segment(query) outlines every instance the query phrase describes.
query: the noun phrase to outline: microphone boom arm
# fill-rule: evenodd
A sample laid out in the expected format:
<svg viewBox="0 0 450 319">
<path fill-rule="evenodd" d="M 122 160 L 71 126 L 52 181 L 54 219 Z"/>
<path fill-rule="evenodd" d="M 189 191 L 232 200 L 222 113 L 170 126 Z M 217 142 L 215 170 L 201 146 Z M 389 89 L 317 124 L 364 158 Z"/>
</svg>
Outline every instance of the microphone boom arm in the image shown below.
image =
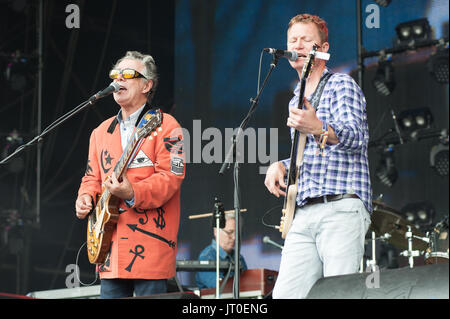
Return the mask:
<svg viewBox="0 0 450 319">
<path fill-rule="evenodd" d="M 60 117 L 42 131 L 39 135 L 35 136 L 32 140 L 25 144 L 19 147 L 11 154 L 0 161 L 0 165 L 5 164 L 24 150 L 28 147 L 38 143 L 42 141 L 43 137 L 45 136 L 57 127 L 84 109 L 88 106 L 92 105 L 101 97 L 97 97 L 100 92 L 93 96 L 88 100 L 83 102 L 70 111 Z M 116 86 L 113 87 L 118 91 L 117 90 Z M 97 98 L 92 98 L 95 96 Z M 112 82 L 110 86 L 113 84 Z"/>
</svg>

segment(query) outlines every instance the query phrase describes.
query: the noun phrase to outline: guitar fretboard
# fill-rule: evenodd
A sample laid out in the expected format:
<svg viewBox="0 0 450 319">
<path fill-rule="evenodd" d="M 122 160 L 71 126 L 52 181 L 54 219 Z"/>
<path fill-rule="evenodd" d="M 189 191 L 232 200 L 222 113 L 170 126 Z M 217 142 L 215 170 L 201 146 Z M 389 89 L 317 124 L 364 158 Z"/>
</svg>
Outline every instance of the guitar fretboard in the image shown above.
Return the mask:
<svg viewBox="0 0 450 319">
<path fill-rule="evenodd" d="M 118 180 L 120 180 L 124 171 L 125 168 L 129 161 L 131 156 L 136 148 L 140 140 L 140 138 L 138 138 L 137 134 L 134 134 L 132 138 L 127 145 L 119 160 L 115 166 L 113 171 L 114 171 L 116 175 Z M 102 210 L 104 207 L 104 203 L 106 203 L 111 194 L 110 193 L 108 189 L 105 189 L 103 193 L 100 198 L 100 206 Z"/>
<path fill-rule="evenodd" d="M 118 180 L 120 181 L 132 155 L 143 139 L 145 137 L 152 132 L 155 128 L 161 124 L 162 115 L 159 109 L 155 111 L 150 111 L 152 115 L 149 118 L 144 116 L 129 142 L 128 143 L 119 160 L 115 166 L 113 171 L 114 171 L 116 175 Z M 104 205 L 107 202 L 111 195 L 108 189 L 105 189 L 102 194 L 99 201 L 103 211 Z"/>
</svg>

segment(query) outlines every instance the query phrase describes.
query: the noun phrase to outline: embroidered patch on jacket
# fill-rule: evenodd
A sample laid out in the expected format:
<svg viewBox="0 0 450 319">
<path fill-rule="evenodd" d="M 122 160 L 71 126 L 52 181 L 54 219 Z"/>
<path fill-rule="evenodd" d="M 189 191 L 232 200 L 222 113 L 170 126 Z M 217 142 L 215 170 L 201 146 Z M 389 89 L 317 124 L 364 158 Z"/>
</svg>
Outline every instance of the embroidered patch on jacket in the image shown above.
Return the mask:
<svg viewBox="0 0 450 319">
<path fill-rule="evenodd" d="M 104 173 L 107 174 L 112 167 L 112 160 L 115 158 L 112 158 L 110 152 L 109 154 L 108 150 L 102 150 L 101 153 L 100 163 Z"/>
<path fill-rule="evenodd" d="M 170 152 L 174 154 L 182 154 L 183 152 L 183 140 L 179 137 L 168 137 L 163 139 L 166 149 Z"/>
<path fill-rule="evenodd" d="M 183 174 L 184 166 L 184 161 L 182 157 L 173 156 L 171 159 L 171 172 L 176 175 L 181 175 Z"/>
<path fill-rule="evenodd" d="M 148 167 L 154 166 L 154 164 L 148 156 L 141 150 L 140 150 L 136 156 L 131 163 L 130 162 L 129 168 L 133 168 Z"/>
</svg>

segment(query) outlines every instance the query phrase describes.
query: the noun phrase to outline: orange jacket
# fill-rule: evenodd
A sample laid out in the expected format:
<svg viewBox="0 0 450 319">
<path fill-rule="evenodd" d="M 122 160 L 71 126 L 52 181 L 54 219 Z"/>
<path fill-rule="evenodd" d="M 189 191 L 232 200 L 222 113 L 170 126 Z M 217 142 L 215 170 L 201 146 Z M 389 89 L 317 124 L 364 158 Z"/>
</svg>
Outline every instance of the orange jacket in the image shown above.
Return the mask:
<svg viewBox="0 0 450 319">
<path fill-rule="evenodd" d="M 148 136 L 139 148 L 126 173 L 134 191 L 134 205 L 129 208 L 122 200 L 120 206 L 120 216 L 113 236 L 110 254 L 104 264 L 99 267 L 101 278 L 166 279 L 176 275 L 176 266 L 177 237 L 180 217 L 180 187 L 185 176 L 184 157 L 182 148 L 183 138 L 180 125 L 171 115 L 163 113 L 162 130 L 151 140 Z M 89 194 L 95 199 L 102 190 L 102 182 L 106 177 L 111 175 L 122 154 L 120 130 L 118 123 L 114 128 L 115 116 L 98 125 L 91 134 L 86 174 L 82 179 L 78 194 Z"/>
</svg>

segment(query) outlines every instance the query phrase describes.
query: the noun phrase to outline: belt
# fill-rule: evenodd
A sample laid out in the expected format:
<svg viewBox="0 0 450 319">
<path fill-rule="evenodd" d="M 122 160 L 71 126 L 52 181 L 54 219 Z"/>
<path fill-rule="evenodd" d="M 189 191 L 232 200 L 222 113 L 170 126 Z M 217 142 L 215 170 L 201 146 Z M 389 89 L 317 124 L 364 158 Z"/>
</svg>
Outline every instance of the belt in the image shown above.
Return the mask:
<svg viewBox="0 0 450 319">
<path fill-rule="evenodd" d="M 338 195 L 325 195 L 320 197 L 314 198 L 308 198 L 305 205 L 309 205 L 313 204 L 324 203 L 335 201 L 347 198 L 360 198 L 355 194 L 340 194 Z"/>
</svg>

